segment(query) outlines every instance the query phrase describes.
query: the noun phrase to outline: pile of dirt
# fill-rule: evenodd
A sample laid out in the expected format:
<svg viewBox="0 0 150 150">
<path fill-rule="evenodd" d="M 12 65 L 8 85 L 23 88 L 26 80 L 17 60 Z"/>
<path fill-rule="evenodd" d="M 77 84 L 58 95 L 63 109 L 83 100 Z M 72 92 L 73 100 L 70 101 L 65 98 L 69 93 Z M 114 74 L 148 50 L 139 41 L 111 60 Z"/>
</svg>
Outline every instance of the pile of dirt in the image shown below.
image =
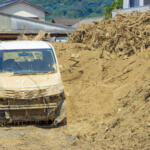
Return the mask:
<svg viewBox="0 0 150 150">
<path fill-rule="evenodd" d="M 89 51 L 88 47 L 84 44 L 66 43 L 55 43 L 54 45 L 56 49 L 59 60 L 60 66 L 65 88 L 67 99 L 67 110 L 68 124 L 67 129 L 63 132 L 74 139 L 72 144 L 70 145 L 71 149 L 75 148 L 82 149 L 88 148 L 86 149 L 116 150 L 116 149 L 120 150 L 137 149 L 148 150 L 150 146 L 150 133 L 149 135 L 150 127 L 150 117 L 149 113 L 150 103 L 150 64 L 150 49 L 132 56 L 127 59 L 121 58 L 120 57 L 113 59 L 99 59 L 99 51 Z"/>
<path fill-rule="evenodd" d="M 107 20 L 105 20 L 88 24 L 85 24 L 78 28 L 78 30 L 72 35 L 71 36 L 71 42 L 78 43 L 83 43 L 88 45 L 89 49 L 93 50 L 98 49 L 100 52 L 100 57 L 106 57 L 125 56 L 130 56 L 135 53 L 138 52 L 146 50 L 150 45 L 150 11 L 144 12 L 146 13 L 135 12 L 131 14 L 119 14 L 114 18 Z"/>
<path fill-rule="evenodd" d="M 136 13 L 130 14 L 120 14 L 116 17 L 112 19 L 81 26 L 71 37 L 71 42 L 67 43 L 53 43 L 57 53 L 58 60 L 59 60 L 62 77 L 65 87 L 65 91 L 67 99 L 67 113 L 68 125 L 57 130 L 60 136 L 58 138 L 56 133 L 53 134 L 55 138 L 54 143 L 56 145 L 55 150 L 59 146 L 65 149 L 78 149 L 111 150 L 132 150 L 136 149 L 141 150 L 149 150 L 150 146 L 150 89 L 150 12 L 140 13 Z M 66 147 L 62 147 L 64 142 Z M 47 140 L 50 137 L 46 137 Z"/>
<path fill-rule="evenodd" d="M 113 59 L 99 59 L 99 51 L 89 51 L 88 47 L 84 44 L 62 43 L 55 43 L 54 45 L 56 49 L 60 65 L 62 76 L 64 82 L 67 99 L 67 114 L 68 122 L 67 126 L 63 126 L 58 128 L 45 129 L 44 127 L 37 127 L 31 126 L 1 128 L 0 141 L 0 149 L 14 149 L 29 150 L 34 149 L 39 150 L 43 149 L 70 150 L 135 150 L 149 150 L 150 146 L 150 94 L 150 49 L 147 49 L 147 51 L 141 52 L 126 59 L 120 57 Z"/>
</svg>

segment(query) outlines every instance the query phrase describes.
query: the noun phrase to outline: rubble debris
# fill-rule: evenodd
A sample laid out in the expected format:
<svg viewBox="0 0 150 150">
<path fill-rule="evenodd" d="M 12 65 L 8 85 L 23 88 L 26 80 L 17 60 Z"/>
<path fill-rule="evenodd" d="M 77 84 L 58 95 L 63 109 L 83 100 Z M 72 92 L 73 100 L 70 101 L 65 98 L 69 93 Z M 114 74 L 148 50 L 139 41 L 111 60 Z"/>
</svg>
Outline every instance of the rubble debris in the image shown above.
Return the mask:
<svg viewBox="0 0 150 150">
<path fill-rule="evenodd" d="M 150 33 L 150 11 L 144 12 L 146 13 L 135 12 L 131 14 L 119 14 L 114 18 L 107 20 L 98 21 L 93 23 L 87 24 L 85 24 L 78 28 L 78 30 L 70 36 L 71 40 L 71 42 L 76 43 L 81 43 L 86 44 L 91 47 L 91 49 L 100 51 L 100 58 L 107 56 L 111 57 L 116 56 L 130 56 L 136 53 L 136 52 L 140 52 L 146 50 L 150 47 L 150 37 L 149 39 Z"/>
</svg>

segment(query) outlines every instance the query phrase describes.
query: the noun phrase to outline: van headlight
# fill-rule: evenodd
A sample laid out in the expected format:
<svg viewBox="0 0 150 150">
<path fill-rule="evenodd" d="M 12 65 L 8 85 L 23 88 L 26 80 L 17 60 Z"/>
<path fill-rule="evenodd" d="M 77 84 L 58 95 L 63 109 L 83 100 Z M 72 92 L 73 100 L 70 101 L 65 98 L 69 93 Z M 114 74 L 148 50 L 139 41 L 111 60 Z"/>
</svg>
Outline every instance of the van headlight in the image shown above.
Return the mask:
<svg viewBox="0 0 150 150">
<path fill-rule="evenodd" d="M 0 96 L 3 94 L 3 90 L 4 89 L 0 88 Z"/>
<path fill-rule="evenodd" d="M 57 90 L 61 93 L 64 91 L 64 86 L 61 84 L 56 84 L 55 86 Z"/>
</svg>

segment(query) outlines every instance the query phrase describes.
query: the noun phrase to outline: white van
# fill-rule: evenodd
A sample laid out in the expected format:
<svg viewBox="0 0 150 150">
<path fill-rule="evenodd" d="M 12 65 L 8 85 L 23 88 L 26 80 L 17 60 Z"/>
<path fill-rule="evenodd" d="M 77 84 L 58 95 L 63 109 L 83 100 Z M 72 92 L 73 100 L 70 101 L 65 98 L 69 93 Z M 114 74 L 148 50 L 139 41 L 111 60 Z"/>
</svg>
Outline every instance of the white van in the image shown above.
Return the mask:
<svg viewBox="0 0 150 150">
<path fill-rule="evenodd" d="M 65 111 L 65 103 L 64 88 L 62 82 L 57 59 L 55 51 L 52 45 L 47 42 L 39 41 L 15 41 L 11 42 L 0 42 L 0 125 L 12 123 L 31 122 L 49 121 L 56 125 L 65 120 L 66 122 Z"/>
</svg>

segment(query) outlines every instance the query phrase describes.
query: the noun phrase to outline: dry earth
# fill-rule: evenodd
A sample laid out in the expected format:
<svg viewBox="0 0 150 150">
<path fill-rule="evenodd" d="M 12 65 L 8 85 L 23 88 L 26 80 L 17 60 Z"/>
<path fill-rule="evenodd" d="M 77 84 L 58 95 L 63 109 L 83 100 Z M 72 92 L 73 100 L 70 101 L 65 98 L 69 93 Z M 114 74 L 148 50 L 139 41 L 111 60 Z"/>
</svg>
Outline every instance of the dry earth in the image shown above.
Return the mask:
<svg viewBox="0 0 150 150">
<path fill-rule="evenodd" d="M 65 43 L 67 44 L 54 44 L 59 60 L 67 98 L 67 108 L 68 124 L 69 125 L 57 128 L 51 128 L 36 126 L 8 127 L 0 128 L 0 149 L 29 150 L 37 149 L 72 150 L 80 149 L 85 150 L 132 150 L 136 149 L 141 150 L 150 150 L 150 98 L 150 50 L 142 52 L 125 59 L 124 58 L 106 59 L 99 59 L 99 51 L 89 51 L 85 45 L 79 44 Z"/>
<path fill-rule="evenodd" d="M 113 19 L 83 26 L 76 32 L 72 36 L 72 42 L 68 43 L 54 43 L 59 61 L 67 99 L 67 114 L 68 122 L 67 126 L 63 126 L 58 128 L 51 128 L 36 126 L 8 127 L 0 128 L 0 149 L 25 150 L 42 150 L 81 150 L 150 150 L 150 40 L 150 12 L 144 13 L 136 13 L 129 15 L 120 15 Z"/>
</svg>

